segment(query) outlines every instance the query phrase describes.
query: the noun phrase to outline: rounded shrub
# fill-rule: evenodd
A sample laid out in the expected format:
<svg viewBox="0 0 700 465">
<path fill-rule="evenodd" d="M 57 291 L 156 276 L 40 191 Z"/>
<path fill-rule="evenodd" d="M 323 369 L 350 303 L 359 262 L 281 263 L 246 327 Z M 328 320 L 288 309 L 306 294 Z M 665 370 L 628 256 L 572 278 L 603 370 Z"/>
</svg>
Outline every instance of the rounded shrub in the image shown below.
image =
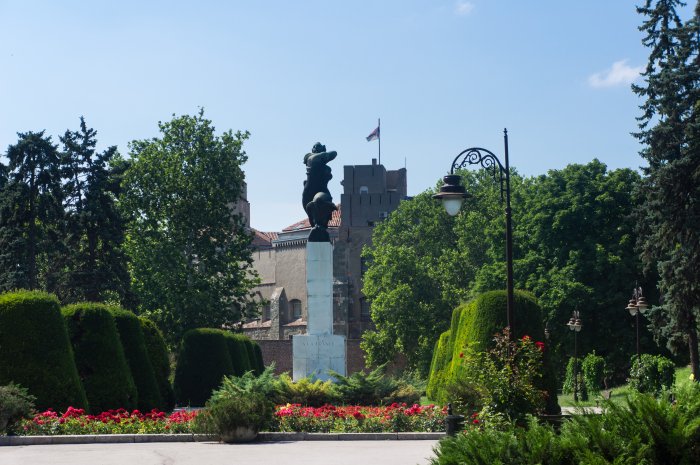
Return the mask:
<svg viewBox="0 0 700 465">
<path fill-rule="evenodd" d="M 79 303 L 62 308 L 62 312 L 73 350 L 77 369 L 87 397 L 91 413 L 97 414 L 107 410 L 122 408 L 132 410 L 137 407 L 137 391 L 127 362 L 114 318 L 109 308 L 105 304 L 91 303 Z"/>
<path fill-rule="evenodd" d="M 471 301 L 458 307 L 453 313 L 449 335 L 437 343 L 440 354 L 434 354 L 434 364 L 431 368 L 429 383 L 430 393 L 432 400 L 447 401 L 447 386 L 459 383 L 461 354 L 468 348 L 475 351 L 485 351 L 494 345 L 494 334 L 501 332 L 507 325 L 506 309 L 507 305 L 507 291 L 490 291 L 480 295 Z M 530 293 L 516 290 L 514 295 L 515 305 L 515 320 L 516 338 L 527 336 L 538 342 L 544 341 L 544 328 L 542 311 L 535 297 Z M 546 413 L 556 413 L 560 412 L 557 400 L 557 385 L 554 371 L 548 352 L 545 348 L 544 352 L 542 377 L 538 387 L 547 392 Z"/>
<path fill-rule="evenodd" d="M 138 393 L 138 401 L 137 405 L 140 410 L 148 411 L 154 408 L 164 410 L 164 403 L 160 395 L 153 368 L 149 357 L 139 319 L 134 313 L 112 306 L 111 311 L 114 317 L 128 364 Z"/>
<path fill-rule="evenodd" d="M 160 330 L 154 322 L 144 317 L 139 317 L 146 347 L 154 372 L 159 391 L 164 404 L 165 410 L 169 411 L 173 409 L 175 405 L 175 398 L 173 389 L 170 380 L 171 369 L 169 353 L 163 336 Z"/>
<path fill-rule="evenodd" d="M 665 357 L 659 355 L 641 354 L 641 357 L 633 356 L 630 372 L 629 384 L 632 389 L 642 393 L 649 393 L 655 395 L 660 394 L 664 389 L 668 389 L 673 385 L 675 378 L 675 366 L 672 361 Z"/>
<path fill-rule="evenodd" d="M 178 405 L 203 406 L 215 389 L 219 388 L 223 377 L 236 374 L 231 359 L 229 346 L 232 339 L 227 332 L 217 329 L 203 328 L 189 330 L 184 334 L 178 358 L 175 376 L 175 392 Z"/>
<path fill-rule="evenodd" d="M 257 373 L 256 367 L 252 362 L 249 352 L 249 344 L 245 341 L 250 341 L 249 338 L 243 335 L 229 332 L 223 332 L 226 339 L 226 343 L 235 376 L 242 376 L 247 372 L 252 370 Z"/>
<path fill-rule="evenodd" d="M 40 291 L 16 291 L 0 295 L 0 386 L 13 382 L 22 385 L 36 398 L 36 408 L 43 409 L 65 410 L 70 406 L 84 408 L 88 406 L 84 390 L 80 382 L 67 332 L 60 310 L 60 304 L 55 296 Z"/>
</svg>

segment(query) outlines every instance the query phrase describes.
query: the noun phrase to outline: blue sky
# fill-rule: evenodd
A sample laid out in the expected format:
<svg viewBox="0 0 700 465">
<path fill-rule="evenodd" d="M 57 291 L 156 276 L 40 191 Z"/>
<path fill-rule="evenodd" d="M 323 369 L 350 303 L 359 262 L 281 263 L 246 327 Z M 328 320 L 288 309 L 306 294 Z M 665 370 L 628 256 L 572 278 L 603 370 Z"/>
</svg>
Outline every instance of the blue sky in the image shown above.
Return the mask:
<svg viewBox="0 0 700 465">
<path fill-rule="evenodd" d="M 638 144 L 633 137 L 639 102 L 628 86 L 648 60 L 638 27 L 642 19 L 634 9 L 635 2 L 619 0 L 561 1 L 476 0 L 274 1 L 60 1 L 0 0 L 0 151 L 16 141 L 16 132 L 45 129 L 56 138 L 68 128 L 77 129 L 79 115 L 98 131 L 99 147 L 115 145 L 127 156 L 129 141 L 157 136 L 157 122 L 178 114 L 194 114 L 200 105 L 218 129 L 249 130 L 252 136 L 245 147 L 250 161 L 245 165 L 253 226 L 264 231 L 280 229 L 304 217 L 300 200 L 304 169 L 301 159 L 317 140 L 338 151 L 330 193 L 339 201 L 342 165 L 370 163 L 377 152 L 377 142 L 366 142 L 365 137 L 375 128 L 378 116 L 382 119 L 382 163 L 389 169 L 407 166 L 410 195 L 432 186 L 447 171 L 454 156 L 467 147 L 482 146 L 502 156 L 502 129 L 509 128 L 511 165 L 527 176 L 598 158 L 612 168 L 642 166 Z"/>
</svg>

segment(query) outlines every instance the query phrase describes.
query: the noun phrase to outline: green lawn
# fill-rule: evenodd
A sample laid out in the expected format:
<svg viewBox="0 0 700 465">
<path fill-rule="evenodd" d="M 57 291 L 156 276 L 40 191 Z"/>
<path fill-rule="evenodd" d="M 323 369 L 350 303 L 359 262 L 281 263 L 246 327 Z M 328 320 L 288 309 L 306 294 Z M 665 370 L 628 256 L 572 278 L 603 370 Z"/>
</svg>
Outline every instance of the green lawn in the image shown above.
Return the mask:
<svg viewBox="0 0 700 465">
<path fill-rule="evenodd" d="M 590 396 L 588 401 L 580 401 L 576 404 L 573 399 L 573 394 L 560 394 L 558 397 L 559 405 L 563 407 L 580 406 L 597 406 L 596 400 L 600 401 L 601 397 L 600 395 L 594 396 Z M 611 400 L 614 402 L 619 402 L 624 401 L 628 393 L 630 393 L 629 385 L 625 384 L 612 388 Z M 687 367 L 677 368 L 675 374 L 675 384 L 678 385 L 689 381 L 690 371 L 690 366 Z"/>
</svg>

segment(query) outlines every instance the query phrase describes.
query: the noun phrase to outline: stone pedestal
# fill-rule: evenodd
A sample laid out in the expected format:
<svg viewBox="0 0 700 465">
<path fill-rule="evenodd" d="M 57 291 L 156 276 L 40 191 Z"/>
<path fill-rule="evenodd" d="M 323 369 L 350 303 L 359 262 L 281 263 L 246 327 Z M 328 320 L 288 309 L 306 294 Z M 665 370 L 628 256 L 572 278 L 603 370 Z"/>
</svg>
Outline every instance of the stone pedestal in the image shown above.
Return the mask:
<svg viewBox="0 0 700 465">
<path fill-rule="evenodd" d="M 306 335 L 293 335 L 293 380 L 298 380 L 310 376 L 325 381 L 331 378 L 327 371 L 331 369 L 345 376 L 346 373 L 346 341 L 344 336 L 327 334 L 323 335 L 306 334 Z"/>
<path fill-rule="evenodd" d="M 329 379 L 328 368 L 341 374 L 346 375 L 346 357 L 345 336 L 333 334 L 333 246 L 328 242 L 307 242 L 306 268 L 307 280 L 307 335 L 293 336 L 293 379 L 297 380 L 309 376 L 324 380 Z"/>
</svg>

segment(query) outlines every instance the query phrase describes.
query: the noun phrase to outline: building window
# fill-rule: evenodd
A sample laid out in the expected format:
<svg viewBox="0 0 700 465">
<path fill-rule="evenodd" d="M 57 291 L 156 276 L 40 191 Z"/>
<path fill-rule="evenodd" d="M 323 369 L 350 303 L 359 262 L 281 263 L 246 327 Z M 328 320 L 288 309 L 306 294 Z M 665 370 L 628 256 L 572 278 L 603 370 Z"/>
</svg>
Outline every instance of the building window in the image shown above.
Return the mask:
<svg viewBox="0 0 700 465">
<path fill-rule="evenodd" d="M 368 194 L 368 187 L 366 186 L 361 186 L 359 190 L 359 193 L 362 194 Z"/>
<path fill-rule="evenodd" d="M 298 299 L 294 299 L 290 301 L 290 305 L 292 314 L 292 320 L 295 320 L 301 318 L 302 314 L 302 307 L 301 303 Z"/>
<path fill-rule="evenodd" d="M 371 321 L 370 306 L 370 304 L 368 300 L 364 297 L 363 296 L 360 300 L 361 311 L 360 316 L 362 321 Z"/>
<path fill-rule="evenodd" d="M 263 310 L 262 314 L 263 320 L 269 320 L 271 317 L 271 309 L 270 304 L 265 304 L 263 308 Z"/>
</svg>

